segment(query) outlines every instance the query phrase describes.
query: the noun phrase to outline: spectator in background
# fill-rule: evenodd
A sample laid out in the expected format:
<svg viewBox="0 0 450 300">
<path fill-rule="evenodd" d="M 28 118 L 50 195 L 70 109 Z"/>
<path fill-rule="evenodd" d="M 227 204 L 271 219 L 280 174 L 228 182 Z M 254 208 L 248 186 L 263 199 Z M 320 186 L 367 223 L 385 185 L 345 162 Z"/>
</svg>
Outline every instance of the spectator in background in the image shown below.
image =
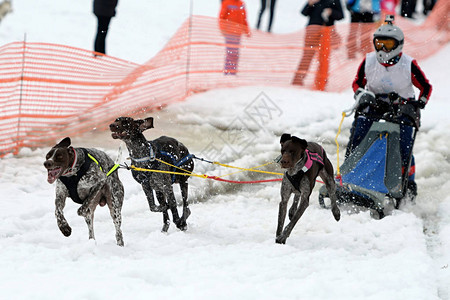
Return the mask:
<svg viewBox="0 0 450 300">
<path fill-rule="evenodd" d="M 415 13 L 416 7 L 416 0 L 402 0 L 401 5 L 401 15 L 402 17 L 413 18 L 413 14 Z"/>
<path fill-rule="evenodd" d="M 300 13 L 310 18 L 309 19 L 306 29 L 304 49 L 302 58 L 297 68 L 297 71 L 294 77 L 292 84 L 297 85 L 303 85 L 306 74 L 308 71 L 312 60 L 319 49 L 323 36 L 322 30 L 319 27 L 311 25 L 332 26 L 336 20 L 341 20 L 344 16 L 340 0 L 308 0 L 301 12 Z M 338 38 L 337 33 L 334 32 L 334 38 Z"/>
<path fill-rule="evenodd" d="M 106 48 L 105 44 L 106 40 L 106 36 L 108 31 L 111 18 L 115 16 L 116 12 L 116 7 L 118 3 L 118 0 L 93 0 L 93 10 L 94 14 L 97 18 L 98 21 L 97 32 L 94 44 L 94 48 L 95 52 L 106 54 Z"/>
<path fill-rule="evenodd" d="M 247 21 L 245 5 L 243 1 L 239 0 L 223 0 L 219 17 L 219 27 L 225 38 L 226 48 L 226 53 L 224 69 L 223 71 L 225 75 L 236 75 L 237 71 L 239 56 L 239 47 L 242 33 L 250 37 L 250 30 Z"/>
<path fill-rule="evenodd" d="M 365 23 L 373 23 L 378 20 L 381 9 L 380 0 L 347 0 L 346 6 L 351 15 L 351 21 L 350 30 L 347 43 L 348 57 L 349 59 L 353 59 L 356 57 L 356 53 L 360 52 L 364 55 L 372 50 L 371 36 L 367 31 L 367 27 L 360 24 Z"/>
<path fill-rule="evenodd" d="M 267 32 L 271 32 L 272 22 L 273 22 L 274 12 L 275 8 L 276 0 L 268 0 L 270 1 L 270 5 L 269 20 Z M 261 7 L 259 13 L 257 24 L 257 29 L 260 29 L 262 15 L 266 9 L 267 0 L 261 0 Z"/>
</svg>

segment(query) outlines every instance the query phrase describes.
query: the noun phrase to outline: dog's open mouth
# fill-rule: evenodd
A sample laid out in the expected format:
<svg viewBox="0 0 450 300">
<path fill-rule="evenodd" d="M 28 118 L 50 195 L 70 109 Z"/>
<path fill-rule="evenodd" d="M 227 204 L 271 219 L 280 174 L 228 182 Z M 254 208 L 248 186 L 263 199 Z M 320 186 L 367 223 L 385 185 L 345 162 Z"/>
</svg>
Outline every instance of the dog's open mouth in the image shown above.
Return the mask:
<svg viewBox="0 0 450 300">
<path fill-rule="evenodd" d="M 127 133 L 125 132 L 112 132 L 111 135 L 113 139 L 121 139 L 127 136 Z"/>
<path fill-rule="evenodd" d="M 62 172 L 62 168 L 60 167 L 59 167 L 52 169 L 48 169 L 48 177 L 47 181 L 51 184 L 55 182 L 59 177 Z"/>
</svg>

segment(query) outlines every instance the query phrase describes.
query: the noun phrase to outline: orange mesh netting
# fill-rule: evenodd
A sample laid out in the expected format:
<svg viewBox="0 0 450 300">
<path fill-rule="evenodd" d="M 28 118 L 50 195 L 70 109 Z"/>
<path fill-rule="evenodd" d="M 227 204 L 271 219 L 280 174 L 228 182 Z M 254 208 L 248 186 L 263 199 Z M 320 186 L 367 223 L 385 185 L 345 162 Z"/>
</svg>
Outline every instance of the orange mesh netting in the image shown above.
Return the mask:
<svg viewBox="0 0 450 300">
<path fill-rule="evenodd" d="M 378 24 L 341 24 L 327 28 L 311 26 L 304 30 L 290 34 L 271 34 L 255 30 L 250 37 L 243 35 L 238 42 L 234 36 L 226 41 L 219 28 L 217 18 L 201 16 L 191 16 L 180 28 L 162 50 L 145 64 L 139 65 L 108 56 L 95 57 L 91 51 L 56 44 L 15 42 L 0 47 L 0 156 L 10 153 L 16 153 L 22 147 L 40 147 L 62 137 L 77 135 L 95 128 L 104 129 L 112 120 L 121 115 L 136 115 L 183 99 L 192 93 L 219 88 L 249 85 L 290 86 L 294 84 L 311 89 L 338 92 L 350 88 L 357 69 L 365 53 L 372 51 L 371 37 Z M 449 8 L 448 1 L 439 1 L 425 23 L 419 26 L 399 17 L 395 23 L 404 30 L 405 38 L 404 51 L 419 60 L 429 57 L 448 43 L 450 30 L 448 22 Z M 231 63 L 237 65 L 237 74 L 224 75 L 226 52 Z"/>
</svg>

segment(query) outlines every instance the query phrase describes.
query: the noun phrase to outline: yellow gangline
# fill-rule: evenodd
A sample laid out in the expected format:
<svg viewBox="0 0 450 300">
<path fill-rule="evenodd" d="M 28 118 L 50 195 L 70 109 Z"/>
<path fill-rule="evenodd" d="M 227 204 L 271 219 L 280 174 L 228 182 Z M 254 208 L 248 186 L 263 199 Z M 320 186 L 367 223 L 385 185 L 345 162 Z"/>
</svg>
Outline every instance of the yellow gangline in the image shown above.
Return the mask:
<svg viewBox="0 0 450 300">
<path fill-rule="evenodd" d="M 190 172 L 186 171 L 186 173 L 169 171 L 153 169 L 140 168 L 133 165 L 129 166 L 132 170 L 146 172 L 151 172 L 162 173 L 178 175 L 191 176 L 193 176 L 203 178 L 208 178 L 208 175 L 202 174 L 197 174 Z"/>
<path fill-rule="evenodd" d="M 213 162 L 213 164 L 216 164 L 225 167 L 229 168 L 233 168 L 241 170 L 255 172 L 268 174 L 277 175 L 283 176 L 285 174 L 276 172 L 263 171 L 261 170 L 252 169 L 237 167 L 225 164 L 224 164 L 217 162 Z"/>
<path fill-rule="evenodd" d="M 344 112 L 342 112 L 342 118 L 338 128 L 338 131 L 335 137 L 335 141 L 337 148 L 337 169 L 336 167 L 337 172 L 337 176 L 340 176 L 340 170 L 339 153 L 339 144 L 337 140 L 337 139 L 341 132 L 341 127 L 346 116 L 346 113 Z"/>
</svg>

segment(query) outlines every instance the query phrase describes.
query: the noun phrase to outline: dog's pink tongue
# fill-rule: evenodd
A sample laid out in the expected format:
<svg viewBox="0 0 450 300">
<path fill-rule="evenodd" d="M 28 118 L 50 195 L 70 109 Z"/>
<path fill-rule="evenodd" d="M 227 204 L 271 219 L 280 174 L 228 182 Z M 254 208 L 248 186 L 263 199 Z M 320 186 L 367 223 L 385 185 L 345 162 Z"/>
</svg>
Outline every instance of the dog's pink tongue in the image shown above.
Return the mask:
<svg viewBox="0 0 450 300">
<path fill-rule="evenodd" d="M 57 177 L 61 170 L 61 168 L 57 168 L 57 169 L 48 170 L 48 179 L 47 179 L 50 184 L 54 183 L 56 181 Z"/>
</svg>

